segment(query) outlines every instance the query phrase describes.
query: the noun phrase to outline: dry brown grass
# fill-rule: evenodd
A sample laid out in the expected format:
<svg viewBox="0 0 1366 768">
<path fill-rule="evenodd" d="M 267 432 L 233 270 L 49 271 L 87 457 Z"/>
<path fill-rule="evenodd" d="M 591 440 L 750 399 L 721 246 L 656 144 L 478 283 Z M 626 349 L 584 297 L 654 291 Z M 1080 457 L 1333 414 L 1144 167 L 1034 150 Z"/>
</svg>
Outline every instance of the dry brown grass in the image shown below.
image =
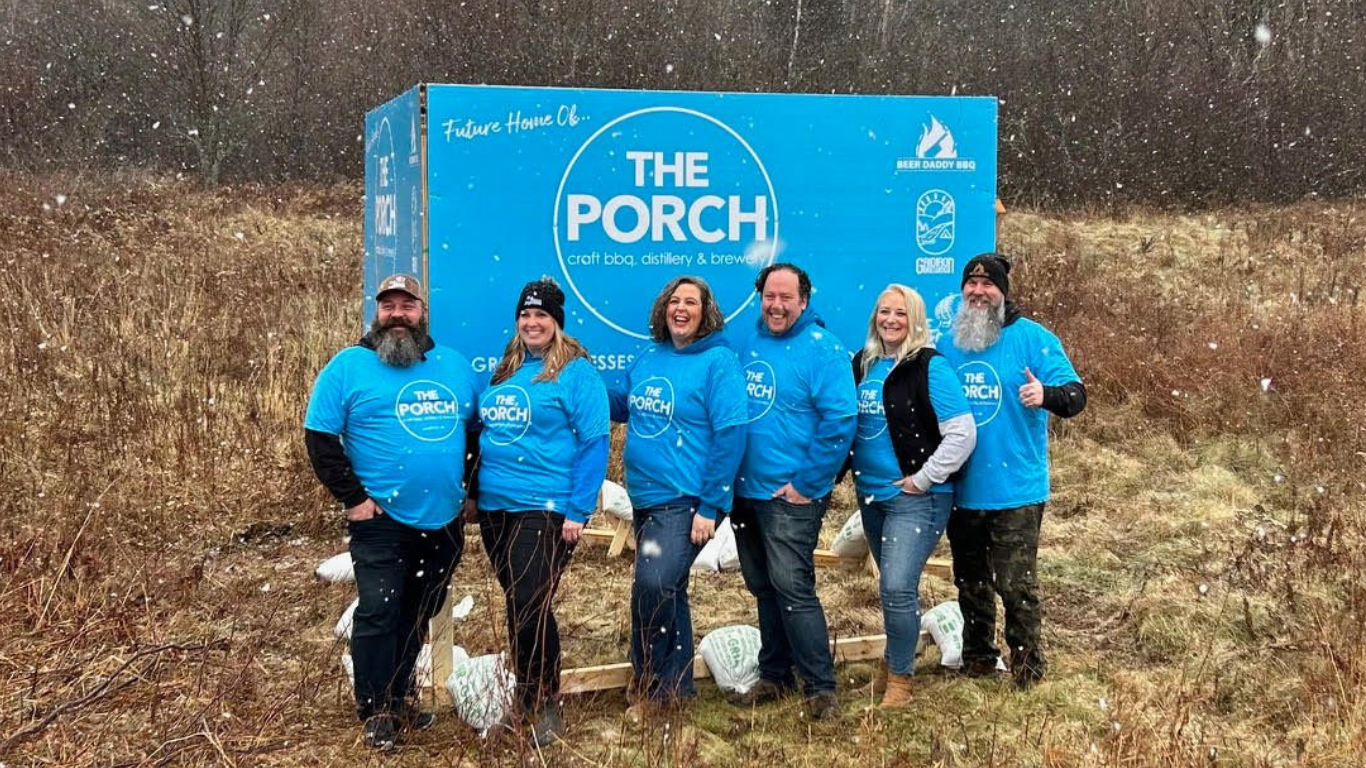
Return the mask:
<svg viewBox="0 0 1366 768">
<path fill-rule="evenodd" d="M 1079 214 L 1011 213 L 1002 221 L 1002 247 L 1017 256 L 1016 287 L 1027 309 L 1058 330 L 1093 393 L 1090 411 L 1055 430 L 1055 496 L 1046 525 L 1043 565 L 1054 675 L 1027 694 L 939 674 L 926 659 L 915 711 L 891 718 L 864 711 L 867 664 L 842 669 L 844 719 L 833 726 L 802 723 L 795 702 L 752 713 L 730 709 L 709 686 L 689 718 L 639 727 L 625 723 L 619 693 L 571 700 L 570 743 L 544 756 L 551 763 L 621 765 L 874 765 L 1013 766 L 1356 765 L 1366 750 L 1366 521 L 1361 473 L 1366 466 L 1366 342 L 1357 295 L 1366 266 L 1366 205 L 1322 204 L 1180 215 L 1133 211 L 1118 219 Z M 7 765 L 328 765 L 369 761 L 400 765 L 517 763 L 534 756 L 479 741 L 449 719 L 387 760 L 361 751 L 330 629 L 351 595 L 312 579 L 315 564 L 341 549 L 341 526 L 300 449 L 300 415 L 313 374 L 359 328 L 360 194 L 357 187 L 253 186 L 207 193 L 158 177 L 88 178 L 0 176 L 0 314 L 11 338 L 0 358 L 0 763 Z M 600 549 L 581 549 L 569 571 L 563 607 L 570 665 L 625 658 L 629 569 Z M 875 633 L 880 622 L 874 589 L 862 573 L 821 572 L 821 590 L 837 635 Z M 498 647 L 497 595 L 475 537 L 452 587 L 476 595 L 477 611 L 459 630 L 459 642 L 477 653 Z M 700 575 L 692 582 L 699 631 L 754 618 L 737 575 Z M 846 492 L 826 526 L 830 536 L 852 506 Z M 948 584 L 929 583 L 929 603 L 953 596 Z"/>
</svg>

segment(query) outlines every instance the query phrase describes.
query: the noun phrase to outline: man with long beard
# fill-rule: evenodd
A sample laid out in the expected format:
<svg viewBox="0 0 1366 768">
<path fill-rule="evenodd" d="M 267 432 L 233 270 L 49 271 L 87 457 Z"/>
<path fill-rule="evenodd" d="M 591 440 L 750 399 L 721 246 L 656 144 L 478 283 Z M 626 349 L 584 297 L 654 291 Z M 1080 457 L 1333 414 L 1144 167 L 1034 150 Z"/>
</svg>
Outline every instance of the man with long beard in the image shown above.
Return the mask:
<svg viewBox="0 0 1366 768">
<path fill-rule="evenodd" d="M 355 700 L 367 748 L 393 749 L 403 729 L 431 727 L 435 717 L 418 709 L 414 701 L 414 669 L 427 623 L 443 603 L 449 578 L 463 551 L 464 535 L 459 517 L 478 441 L 474 409 L 478 393 L 469 361 L 453 349 L 435 344 L 429 335 L 427 313 L 419 281 L 410 275 L 396 274 L 382 280 L 376 293 L 376 315 L 369 331 L 357 344 L 338 353 L 321 371 L 313 388 L 305 420 L 305 441 L 315 473 L 344 509 L 359 596 L 351 637 Z"/>
<path fill-rule="evenodd" d="M 942 350 L 961 380 L 977 426 L 977 446 L 963 468 L 963 479 L 955 484 L 955 505 L 947 529 L 964 621 L 962 671 L 971 676 L 994 676 L 1000 654 L 994 642 L 997 593 L 1002 598 L 1011 674 L 1017 687 L 1026 688 L 1043 678 L 1047 667 L 1041 640 L 1041 608 L 1036 565 L 1038 542 L 1045 503 L 1049 495 L 1047 444 L 1048 413 L 1067 418 L 1080 414 L 1086 403 L 1086 390 L 1054 333 L 1024 316 L 1009 298 L 1009 260 L 989 252 L 969 260 L 962 275 L 963 298 L 952 331 L 952 342 Z"/>
</svg>

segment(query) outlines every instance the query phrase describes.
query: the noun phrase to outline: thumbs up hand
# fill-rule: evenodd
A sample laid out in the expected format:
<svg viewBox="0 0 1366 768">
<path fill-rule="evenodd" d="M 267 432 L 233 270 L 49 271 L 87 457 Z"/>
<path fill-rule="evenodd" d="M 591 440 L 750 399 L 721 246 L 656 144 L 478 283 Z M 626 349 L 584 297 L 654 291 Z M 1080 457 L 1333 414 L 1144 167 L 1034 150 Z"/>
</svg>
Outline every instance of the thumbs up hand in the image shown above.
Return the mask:
<svg viewBox="0 0 1366 768">
<path fill-rule="evenodd" d="M 1018 393 L 1021 404 L 1028 408 L 1040 408 L 1043 403 L 1043 385 L 1032 373 L 1027 366 L 1024 371 L 1026 378 L 1026 383 L 1020 386 Z"/>
</svg>

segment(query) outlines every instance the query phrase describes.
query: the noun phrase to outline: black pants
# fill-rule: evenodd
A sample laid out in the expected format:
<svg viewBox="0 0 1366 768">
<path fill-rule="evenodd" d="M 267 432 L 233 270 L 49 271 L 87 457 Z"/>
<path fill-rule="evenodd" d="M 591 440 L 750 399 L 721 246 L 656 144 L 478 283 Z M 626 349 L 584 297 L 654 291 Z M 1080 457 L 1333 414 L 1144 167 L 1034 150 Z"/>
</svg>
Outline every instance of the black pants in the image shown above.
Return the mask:
<svg viewBox="0 0 1366 768">
<path fill-rule="evenodd" d="M 529 716 L 538 711 L 544 702 L 558 697 L 561 666 L 560 638 L 552 604 L 563 571 L 570 559 L 574 548 L 562 540 L 563 515 L 544 511 L 507 512 L 481 510 L 478 516 L 482 540 L 505 596 L 508 632 L 517 683 L 516 700 L 522 715 Z"/>
<path fill-rule="evenodd" d="M 959 604 L 964 617 L 963 660 L 964 667 L 994 666 L 1000 655 L 994 641 L 996 612 L 995 597 L 999 593 L 1004 607 L 1005 639 L 1009 647 L 1011 671 L 1017 677 L 1042 678 L 1046 667 L 1041 638 L 1041 607 L 1036 566 L 1038 545 L 1044 505 L 1040 503 L 1006 510 L 978 510 L 955 508 L 951 514 L 947 532 L 951 548 L 955 580 L 959 591 Z"/>
<path fill-rule="evenodd" d="M 434 530 L 416 529 L 382 514 L 365 521 L 349 523 L 350 545 L 360 602 L 354 614 L 351 645 L 355 682 L 355 697 L 358 715 L 362 721 L 374 714 L 394 711 L 413 693 L 415 663 L 425 639 L 427 624 L 445 600 L 449 579 L 463 552 L 464 534 L 459 518 L 443 528 Z"/>
</svg>

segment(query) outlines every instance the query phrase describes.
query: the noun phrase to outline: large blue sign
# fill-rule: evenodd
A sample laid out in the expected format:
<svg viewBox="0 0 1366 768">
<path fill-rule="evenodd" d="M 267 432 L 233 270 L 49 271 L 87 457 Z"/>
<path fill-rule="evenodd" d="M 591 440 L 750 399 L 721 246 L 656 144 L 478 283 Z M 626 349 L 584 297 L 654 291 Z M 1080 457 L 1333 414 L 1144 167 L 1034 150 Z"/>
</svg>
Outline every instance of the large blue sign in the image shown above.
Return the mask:
<svg viewBox="0 0 1366 768">
<path fill-rule="evenodd" d="M 732 335 L 750 333 L 759 315 L 754 276 L 773 261 L 793 261 L 808 270 L 815 288 L 811 306 L 850 349 L 861 347 L 876 297 L 888 282 L 906 283 L 924 295 L 937 331 L 950 320 L 963 262 L 995 247 L 996 103 L 995 98 L 840 96 L 624 91 L 433 85 L 425 88 L 425 165 L 426 261 L 434 335 L 471 358 L 477 371 L 487 376 L 514 331 L 514 304 L 522 283 L 548 274 L 558 280 L 568 293 L 566 330 L 586 344 L 605 376 L 624 368 L 647 338 L 650 304 L 666 281 L 683 274 L 702 276 L 713 287 Z M 376 171 L 367 160 L 367 284 L 385 269 Z M 367 118 L 367 148 L 377 144 L 375 116 L 394 111 L 396 100 Z"/>
</svg>

